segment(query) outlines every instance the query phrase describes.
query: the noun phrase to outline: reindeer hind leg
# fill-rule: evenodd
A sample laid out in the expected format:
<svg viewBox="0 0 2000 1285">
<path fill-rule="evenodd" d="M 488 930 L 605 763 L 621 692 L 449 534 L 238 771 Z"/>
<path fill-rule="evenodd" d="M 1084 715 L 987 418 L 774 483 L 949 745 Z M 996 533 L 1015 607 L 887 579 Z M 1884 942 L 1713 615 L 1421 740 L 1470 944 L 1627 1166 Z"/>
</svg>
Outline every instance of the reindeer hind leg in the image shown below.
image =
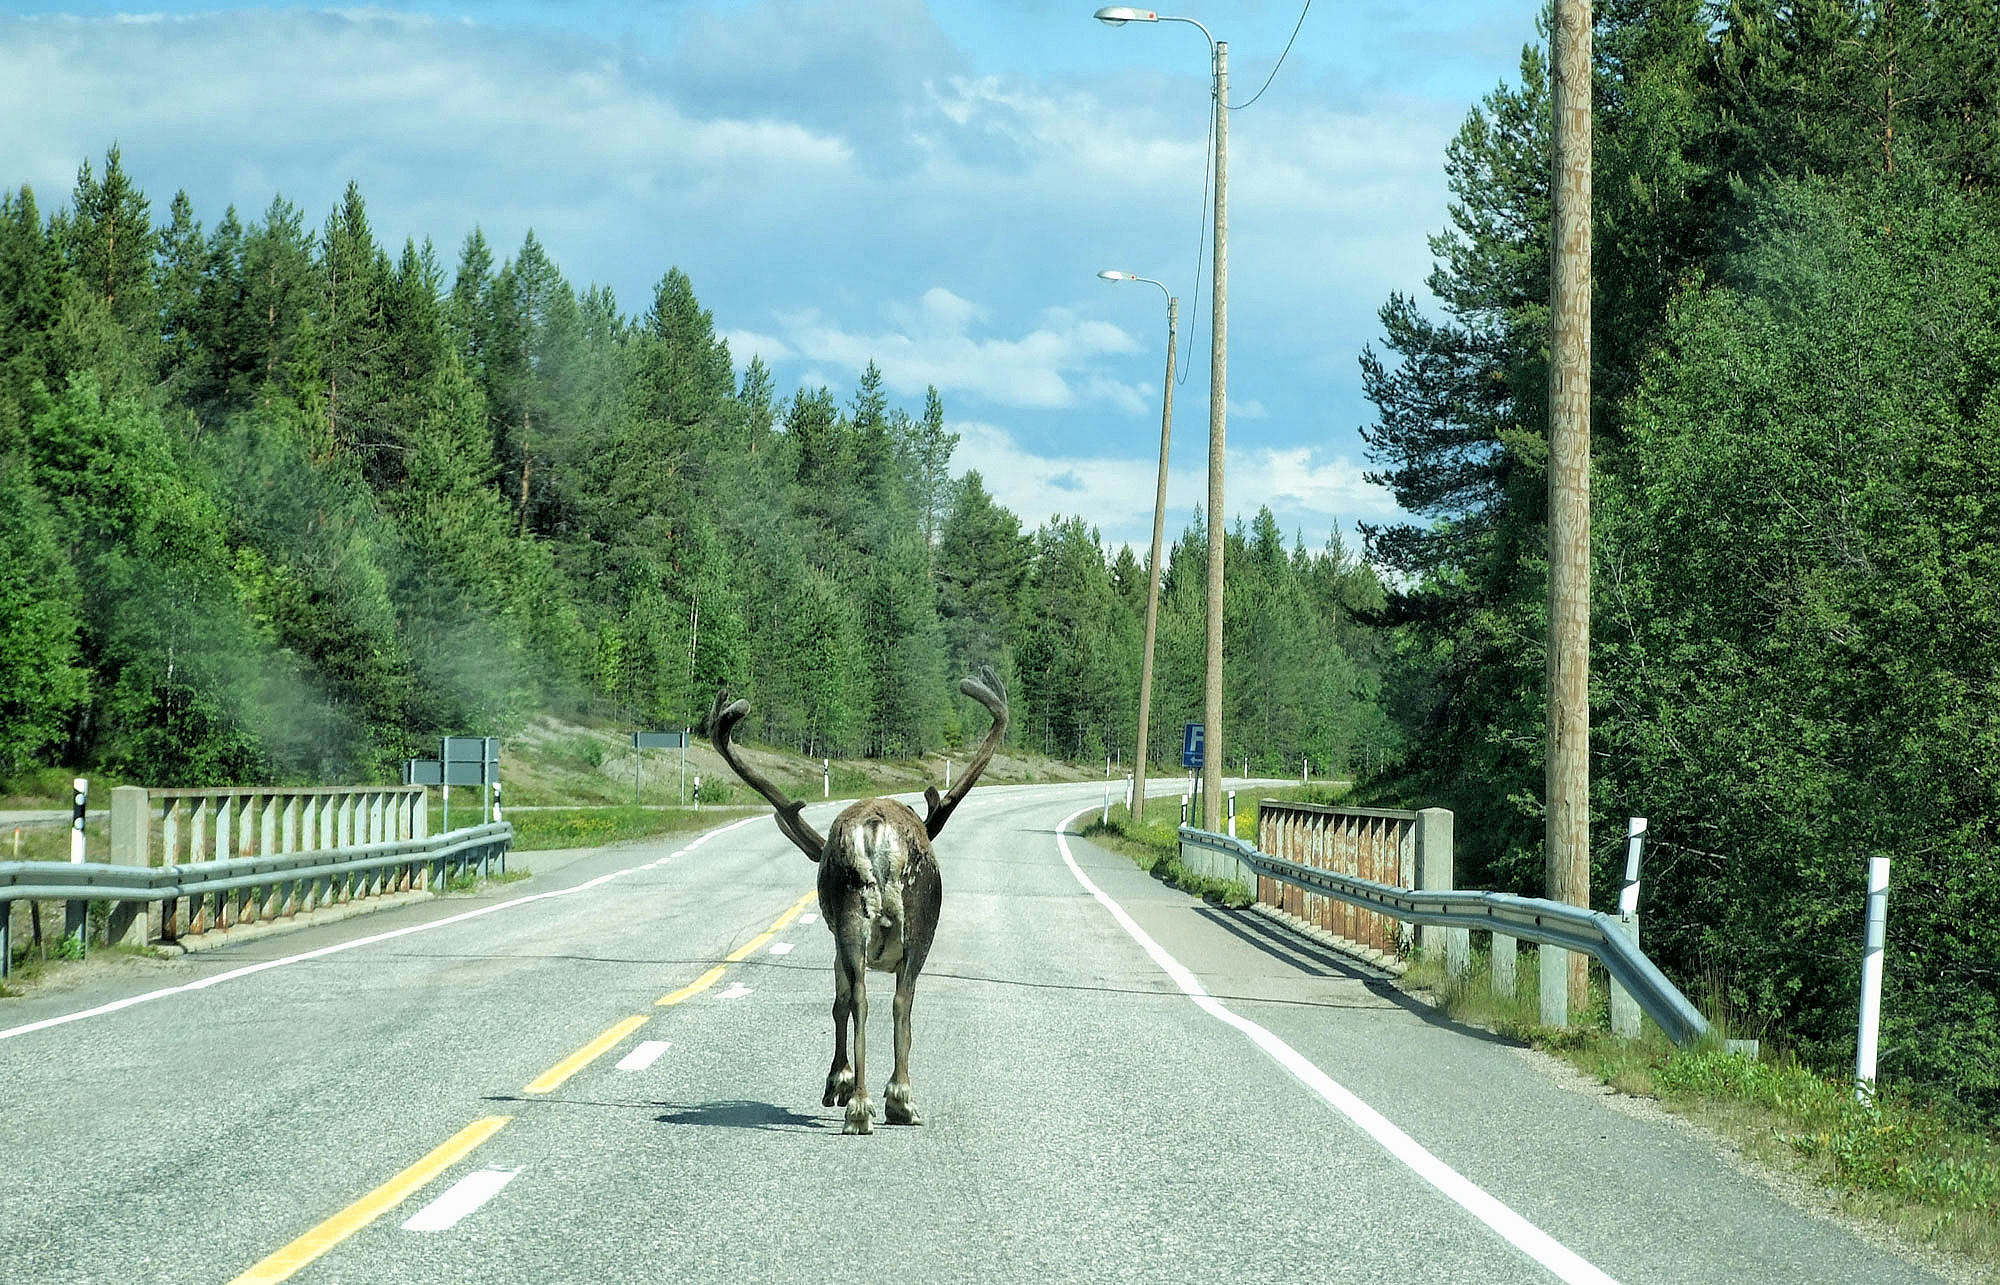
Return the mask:
<svg viewBox="0 0 2000 1285">
<path fill-rule="evenodd" d="M 921 1125 L 922 1119 L 914 1105 L 908 1067 L 911 1038 L 911 1015 L 914 997 L 915 969 L 906 967 L 899 970 L 893 1003 L 895 1060 L 892 1076 L 884 1090 L 884 1114 L 886 1123 L 902 1125 Z"/>
<path fill-rule="evenodd" d="M 826 1079 L 822 1101 L 823 1107 L 846 1106 L 853 1095 L 855 1087 L 855 1075 L 849 1060 L 848 1031 L 852 1000 L 852 989 L 845 963 L 837 955 L 834 966 L 835 991 L 832 1012 L 835 1025 L 835 1039 L 832 1062 Z"/>
<path fill-rule="evenodd" d="M 867 1135 L 873 1132 L 873 1108 L 866 1089 L 866 1043 L 867 1001 L 865 967 L 857 959 L 851 980 L 852 990 L 854 1077 L 853 1095 L 846 1105 L 844 1133 Z"/>
</svg>

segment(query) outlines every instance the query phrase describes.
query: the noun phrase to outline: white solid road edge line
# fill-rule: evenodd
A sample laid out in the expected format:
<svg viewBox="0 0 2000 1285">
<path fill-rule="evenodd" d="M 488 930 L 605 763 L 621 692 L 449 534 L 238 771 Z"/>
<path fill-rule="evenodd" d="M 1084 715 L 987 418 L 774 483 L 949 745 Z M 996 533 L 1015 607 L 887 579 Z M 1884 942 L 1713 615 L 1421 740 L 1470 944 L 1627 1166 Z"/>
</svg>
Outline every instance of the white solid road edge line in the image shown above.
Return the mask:
<svg viewBox="0 0 2000 1285">
<path fill-rule="evenodd" d="M 422 1232 L 440 1232 L 450 1229 L 491 1199 L 522 1170 L 488 1168 L 468 1174 L 402 1224 L 403 1229 Z"/>
<path fill-rule="evenodd" d="M 1615 1285 L 1614 1279 L 1559 1242 L 1434 1155 L 1268 1029 L 1232 1011 L 1208 994 L 1194 974 L 1161 947 L 1128 913 L 1085 875 L 1070 852 L 1066 831 L 1089 807 L 1064 818 L 1055 835 L 1060 853 L 1073 876 L 1195 1004 L 1210 1015 L 1240 1031 L 1281 1066 L 1409 1168 L 1561 1280 L 1579 1285 Z"/>
<path fill-rule="evenodd" d="M 133 996 L 96 1007 L 0 1030 L 0 1040 L 110 1013 L 177 994 L 196 991 L 258 973 L 460 923 L 506 909 L 585 891 L 629 874 L 662 865 L 697 848 L 713 837 L 765 818 L 754 815 L 704 833 L 670 856 L 619 869 L 567 888 L 528 895 L 421 924 L 413 925 L 231 970 L 202 979 Z"/>
</svg>

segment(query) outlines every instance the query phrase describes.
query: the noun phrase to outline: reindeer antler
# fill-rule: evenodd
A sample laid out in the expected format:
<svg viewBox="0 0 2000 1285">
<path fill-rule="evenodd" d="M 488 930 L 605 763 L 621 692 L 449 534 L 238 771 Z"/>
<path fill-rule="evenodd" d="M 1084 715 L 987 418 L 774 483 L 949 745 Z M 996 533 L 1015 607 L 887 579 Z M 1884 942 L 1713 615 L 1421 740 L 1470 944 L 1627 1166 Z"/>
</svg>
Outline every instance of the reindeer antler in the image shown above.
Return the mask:
<svg viewBox="0 0 2000 1285">
<path fill-rule="evenodd" d="M 929 836 L 935 839 L 944 827 L 951 814 L 989 763 L 1008 725 L 1009 712 L 1004 687 L 991 666 L 982 667 L 977 678 L 967 677 L 960 683 L 960 692 L 986 706 L 994 721 L 973 762 L 947 795 L 940 797 L 934 787 L 926 789 L 927 816 L 924 823 Z"/>
<path fill-rule="evenodd" d="M 791 800 L 780 789 L 737 756 L 730 738 L 734 728 L 748 712 L 748 701 L 740 699 L 730 702 L 726 688 L 718 691 L 707 721 L 708 732 L 717 751 L 738 776 L 764 796 L 774 807 L 776 821 L 780 830 L 815 863 L 821 860 L 826 841 L 802 816 L 803 802 Z"/>
</svg>

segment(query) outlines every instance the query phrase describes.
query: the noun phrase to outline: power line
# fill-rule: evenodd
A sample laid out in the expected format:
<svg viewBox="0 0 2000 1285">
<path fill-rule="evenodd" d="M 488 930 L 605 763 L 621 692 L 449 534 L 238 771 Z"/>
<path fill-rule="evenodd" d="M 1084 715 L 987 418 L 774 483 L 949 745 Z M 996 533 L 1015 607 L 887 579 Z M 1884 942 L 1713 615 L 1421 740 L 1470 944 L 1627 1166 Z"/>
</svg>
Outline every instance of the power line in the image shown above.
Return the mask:
<svg viewBox="0 0 2000 1285">
<path fill-rule="evenodd" d="M 1203 266 L 1205 260 L 1210 223 L 1209 218 L 1210 200 L 1213 188 L 1213 148 L 1215 124 L 1215 106 L 1212 100 L 1208 132 L 1204 147 L 1204 179 L 1197 247 L 1197 260 L 1186 342 L 1188 355 L 1180 364 L 1176 380 L 1176 385 L 1185 385 L 1190 371 L 1195 325 L 1199 312 Z"/>
<path fill-rule="evenodd" d="M 1270 86 L 1279 70 L 1282 66 L 1310 8 L 1311 0 L 1306 0 L 1292 34 L 1278 60 L 1263 86 L 1245 102 L 1231 106 L 1229 110 L 1240 110 L 1249 106 L 1256 102 Z"/>
</svg>

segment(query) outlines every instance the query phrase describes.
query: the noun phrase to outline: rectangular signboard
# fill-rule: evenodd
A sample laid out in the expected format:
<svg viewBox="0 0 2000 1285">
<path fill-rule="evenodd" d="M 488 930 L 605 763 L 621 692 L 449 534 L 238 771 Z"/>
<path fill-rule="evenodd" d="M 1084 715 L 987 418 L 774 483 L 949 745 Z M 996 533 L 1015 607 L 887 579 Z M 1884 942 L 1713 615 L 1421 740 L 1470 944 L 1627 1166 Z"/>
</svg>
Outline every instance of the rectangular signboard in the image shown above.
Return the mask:
<svg viewBox="0 0 2000 1285">
<path fill-rule="evenodd" d="M 1192 768 L 1204 766 L 1205 724 L 1191 722 L 1184 725 L 1184 735 L 1182 757 L 1182 763 L 1184 767 Z"/>
<path fill-rule="evenodd" d="M 682 731 L 634 731 L 633 736 L 633 744 L 635 748 L 686 748 L 686 733 Z"/>
<path fill-rule="evenodd" d="M 498 762 L 498 739 L 483 737 L 446 737 L 442 739 L 440 758 L 445 761 L 470 762 Z"/>
<path fill-rule="evenodd" d="M 445 773 L 443 784 L 474 785 L 488 784 L 487 764 L 477 761 L 451 761 L 443 764 Z"/>
<path fill-rule="evenodd" d="M 440 785 L 444 783 L 444 764 L 437 760 L 427 760 L 411 759 L 403 763 L 402 780 L 403 785 Z"/>
</svg>

